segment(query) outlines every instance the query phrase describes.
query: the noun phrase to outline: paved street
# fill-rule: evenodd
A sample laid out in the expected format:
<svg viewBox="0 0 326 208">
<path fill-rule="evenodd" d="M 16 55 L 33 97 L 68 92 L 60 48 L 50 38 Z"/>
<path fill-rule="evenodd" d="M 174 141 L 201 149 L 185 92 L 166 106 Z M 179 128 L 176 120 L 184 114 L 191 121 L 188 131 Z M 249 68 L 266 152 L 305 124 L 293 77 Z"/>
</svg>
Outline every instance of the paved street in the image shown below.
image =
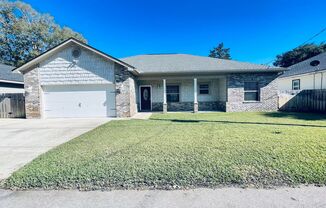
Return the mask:
<svg viewBox="0 0 326 208">
<path fill-rule="evenodd" d="M 34 208 L 38 207 L 55 208 L 69 208 L 76 207 L 81 208 L 86 207 L 127 208 L 186 208 L 227 207 L 233 208 L 238 207 L 255 207 L 274 208 L 278 207 L 295 208 L 299 207 L 310 208 L 326 208 L 326 187 L 315 187 L 311 186 L 298 188 L 261 189 L 247 189 L 233 188 L 211 189 L 179 190 L 181 191 L 161 191 L 157 190 L 153 191 L 104 191 L 106 192 L 98 191 L 85 192 L 75 191 L 16 191 L 0 190 L 0 208 Z"/>
</svg>

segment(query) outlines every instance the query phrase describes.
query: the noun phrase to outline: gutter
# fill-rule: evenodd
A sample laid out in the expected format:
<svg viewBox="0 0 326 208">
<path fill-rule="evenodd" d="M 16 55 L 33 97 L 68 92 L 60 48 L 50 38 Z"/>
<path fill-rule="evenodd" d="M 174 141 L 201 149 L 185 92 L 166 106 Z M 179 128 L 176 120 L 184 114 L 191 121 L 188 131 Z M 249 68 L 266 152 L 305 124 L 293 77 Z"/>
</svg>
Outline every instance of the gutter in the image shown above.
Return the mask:
<svg viewBox="0 0 326 208">
<path fill-rule="evenodd" d="M 316 73 L 326 73 L 326 69 L 321 69 L 323 70 L 313 71 L 312 71 L 301 73 L 289 75 L 288 76 L 278 77 L 281 79 L 289 78 L 303 75 L 312 75 Z"/>
<path fill-rule="evenodd" d="M 16 81 L 4 80 L 0 80 L 0 82 L 8 83 L 19 84 L 24 84 L 24 82 Z"/>
<path fill-rule="evenodd" d="M 246 71 L 246 69 L 242 70 L 228 70 L 210 71 L 203 71 L 197 70 L 199 71 L 194 71 L 172 72 L 161 71 L 159 72 L 139 72 L 138 74 L 141 76 L 163 75 L 198 75 L 196 74 L 203 75 L 209 75 L 213 74 L 214 75 L 219 74 L 223 74 L 242 73 L 269 73 L 282 72 L 288 70 L 284 68 L 277 68 L 272 70 L 271 69 L 261 70 L 254 70 Z"/>
</svg>

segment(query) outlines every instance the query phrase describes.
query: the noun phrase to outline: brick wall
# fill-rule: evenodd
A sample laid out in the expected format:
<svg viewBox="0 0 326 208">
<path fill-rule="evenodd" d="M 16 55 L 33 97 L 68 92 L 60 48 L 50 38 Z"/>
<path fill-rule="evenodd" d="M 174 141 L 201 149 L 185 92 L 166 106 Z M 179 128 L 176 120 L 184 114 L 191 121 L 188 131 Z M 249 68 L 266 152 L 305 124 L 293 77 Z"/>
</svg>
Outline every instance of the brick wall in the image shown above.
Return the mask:
<svg viewBox="0 0 326 208">
<path fill-rule="evenodd" d="M 24 74 L 24 78 L 25 98 L 25 104 L 26 118 L 30 119 L 31 118 L 41 118 L 41 98 L 39 80 L 39 73 L 38 68 L 36 68 L 30 70 Z"/>
<path fill-rule="evenodd" d="M 278 76 L 277 73 L 252 73 L 248 74 L 234 74 L 228 75 L 227 82 L 227 95 L 226 110 L 227 112 L 248 111 L 276 111 L 278 108 L 278 99 L 276 77 Z M 260 100 L 257 102 L 244 102 L 244 81 L 257 81 L 260 89 Z"/>
<path fill-rule="evenodd" d="M 198 110 L 201 111 L 225 111 L 225 102 L 213 101 L 208 101 L 206 102 L 198 102 Z M 167 106 L 167 110 L 170 111 L 193 111 L 194 109 L 194 103 L 192 102 L 177 102 L 175 103 L 168 103 Z M 163 103 L 161 102 L 153 102 L 152 105 L 152 111 L 158 111 L 162 112 L 163 110 Z"/>
<path fill-rule="evenodd" d="M 128 71 L 128 69 L 120 65 L 116 64 L 115 65 L 115 76 L 116 98 L 116 107 L 117 117 L 129 117 L 134 115 L 137 111 L 136 105 L 135 84 L 134 78 L 132 74 Z"/>
</svg>

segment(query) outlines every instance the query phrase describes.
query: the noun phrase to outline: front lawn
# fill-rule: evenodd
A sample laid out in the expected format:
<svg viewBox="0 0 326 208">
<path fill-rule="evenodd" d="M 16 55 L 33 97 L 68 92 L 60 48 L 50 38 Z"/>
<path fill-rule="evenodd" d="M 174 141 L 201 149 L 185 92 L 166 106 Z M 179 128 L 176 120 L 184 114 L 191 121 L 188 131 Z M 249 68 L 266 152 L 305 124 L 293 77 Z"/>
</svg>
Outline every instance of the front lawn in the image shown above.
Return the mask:
<svg viewBox="0 0 326 208">
<path fill-rule="evenodd" d="M 253 186 L 258 187 L 309 184 L 326 185 L 326 116 L 313 114 L 279 113 L 208 113 L 204 114 L 180 113 L 171 114 L 154 114 L 150 120 L 122 120 L 110 122 L 91 131 L 42 155 L 12 175 L 4 184 L 5 188 L 22 189 L 30 189 L 34 188 L 53 189 L 67 188 L 88 190 L 93 189 L 123 189 L 146 188 L 161 188 L 165 189 L 202 187 L 237 186 Z"/>
</svg>

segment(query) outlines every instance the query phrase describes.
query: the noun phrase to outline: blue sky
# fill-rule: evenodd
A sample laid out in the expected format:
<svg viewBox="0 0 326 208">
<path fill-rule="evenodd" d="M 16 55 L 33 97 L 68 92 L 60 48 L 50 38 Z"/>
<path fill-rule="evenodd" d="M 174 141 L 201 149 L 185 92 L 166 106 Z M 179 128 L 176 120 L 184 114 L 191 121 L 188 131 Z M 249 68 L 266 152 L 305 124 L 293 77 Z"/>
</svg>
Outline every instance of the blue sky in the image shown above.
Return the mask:
<svg viewBox="0 0 326 208">
<path fill-rule="evenodd" d="M 102 1 L 98 0 L 48 0 L 44 1 L 36 0 L 25 0 L 40 12 L 51 14 L 60 25 L 69 27 L 78 32 L 82 33 L 90 45 L 118 58 L 140 54 L 163 53 L 183 53 L 206 56 L 211 48 L 220 42 L 224 42 L 225 46 L 231 48 L 232 59 L 257 63 L 265 63 L 275 58 L 276 55 L 297 46 L 319 31 L 326 27 L 326 0 L 312 0 L 308 1 L 298 0 L 284 0 L 266 1 L 262 0 L 240 1 L 225 0 L 221 1 L 205 0 L 196 1 L 188 0 L 166 0 L 162 1 L 150 0 L 141 0 L 137 1 L 125 0 Z M 326 32 L 325 32 L 313 41 L 317 42 L 326 41 Z"/>
</svg>

